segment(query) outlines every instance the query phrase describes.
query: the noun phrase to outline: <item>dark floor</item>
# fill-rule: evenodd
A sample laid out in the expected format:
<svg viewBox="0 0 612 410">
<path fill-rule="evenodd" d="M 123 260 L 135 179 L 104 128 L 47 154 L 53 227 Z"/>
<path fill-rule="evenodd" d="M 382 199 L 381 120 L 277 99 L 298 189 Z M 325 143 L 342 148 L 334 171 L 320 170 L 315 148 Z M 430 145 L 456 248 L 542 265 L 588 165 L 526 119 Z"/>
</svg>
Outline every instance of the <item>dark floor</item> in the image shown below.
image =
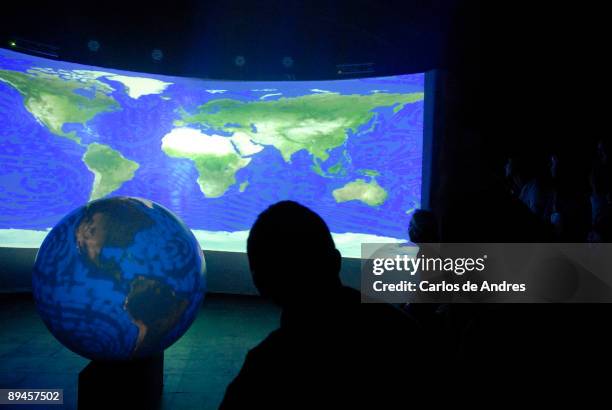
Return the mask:
<svg viewBox="0 0 612 410">
<path fill-rule="evenodd" d="M 217 409 L 226 387 L 239 371 L 247 351 L 254 346 L 272 330 L 278 326 L 279 312 L 277 308 L 257 297 L 218 295 L 208 295 L 195 322 L 181 339 L 165 351 L 163 409 Z M 62 346 L 48 331 L 36 313 L 32 298 L 27 295 L 0 295 L 0 388 L 64 388 L 64 406 L 48 406 L 54 409 L 71 409 L 76 408 L 78 374 L 89 361 Z M 13 406 L 21 410 L 26 410 L 26 405 Z M 47 406 L 38 405 L 31 408 L 42 409 Z"/>
</svg>

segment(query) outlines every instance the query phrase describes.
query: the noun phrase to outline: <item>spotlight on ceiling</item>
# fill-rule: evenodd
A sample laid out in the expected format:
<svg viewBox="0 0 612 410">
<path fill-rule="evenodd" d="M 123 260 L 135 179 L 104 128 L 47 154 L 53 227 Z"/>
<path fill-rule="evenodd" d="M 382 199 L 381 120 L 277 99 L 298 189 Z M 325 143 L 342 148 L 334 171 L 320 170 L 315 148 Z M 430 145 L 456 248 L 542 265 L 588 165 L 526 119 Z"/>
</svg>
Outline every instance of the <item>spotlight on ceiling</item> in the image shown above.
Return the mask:
<svg viewBox="0 0 612 410">
<path fill-rule="evenodd" d="M 92 52 L 97 52 L 100 48 L 100 43 L 96 40 L 92 40 L 89 40 L 87 44 L 88 49 Z"/>
<path fill-rule="evenodd" d="M 285 56 L 282 60 L 282 64 L 285 68 L 289 68 L 293 66 L 294 62 L 293 58 L 289 56 Z"/>
<path fill-rule="evenodd" d="M 160 61 L 162 60 L 164 56 L 162 50 L 160 49 L 153 49 L 151 55 L 152 59 L 156 61 Z"/>
<path fill-rule="evenodd" d="M 237 55 L 234 60 L 234 64 L 239 67 L 241 67 L 245 65 L 246 64 L 246 60 L 244 56 L 240 55 Z"/>
</svg>

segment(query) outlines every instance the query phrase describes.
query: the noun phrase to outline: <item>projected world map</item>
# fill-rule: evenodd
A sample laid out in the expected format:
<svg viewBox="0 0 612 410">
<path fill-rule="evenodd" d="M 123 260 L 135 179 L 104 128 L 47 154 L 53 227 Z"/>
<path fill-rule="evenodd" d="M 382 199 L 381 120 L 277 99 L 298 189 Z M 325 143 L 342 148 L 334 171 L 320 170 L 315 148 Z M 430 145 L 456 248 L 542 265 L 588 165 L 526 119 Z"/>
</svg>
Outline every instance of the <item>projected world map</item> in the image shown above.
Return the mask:
<svg viewBox="0 0 612 410">
<path fill-rule="evenodd" d="M 49 60 L 0 49 L 0 246 L 38 247 L 47 233 L 65 214 L 93 199 L 121 195 L 146 198 L 162 204 L 180 216 L 193 231 L 205 249 L 244 251 L 247 232 L 259 213 L 272 203 L 292 198 L 316 211 L 328 222 L 338 246 L 345 256 L 358 256 L 360 242 L 386 242 L 404 238 L 411 211 L 420 206 L 423 126 L 424 74 L 336 81 L 282 82 L 240 82 L 204 80 L 135 73 Z"/>
</svg>

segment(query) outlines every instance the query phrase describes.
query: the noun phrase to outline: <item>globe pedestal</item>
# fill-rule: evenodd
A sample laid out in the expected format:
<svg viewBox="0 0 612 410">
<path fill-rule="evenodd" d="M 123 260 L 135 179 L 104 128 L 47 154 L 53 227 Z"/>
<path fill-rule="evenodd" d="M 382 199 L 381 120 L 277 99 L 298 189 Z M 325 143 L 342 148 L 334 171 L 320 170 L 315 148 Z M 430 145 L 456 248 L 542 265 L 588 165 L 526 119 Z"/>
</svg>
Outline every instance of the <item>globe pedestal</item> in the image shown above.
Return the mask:
<svg viewBox="0 0 612 410">
<path fill-rule="evenodd" d="M 129 361 L 92 361 L 79 373 L 78 386 L 78 406 L 79 410 L 96 409 L 111 409 L 115 408 L 128 409 L 154 409 L 159 408 L 163 387 L 163 352 L 151 357 Z"/>
</svg>

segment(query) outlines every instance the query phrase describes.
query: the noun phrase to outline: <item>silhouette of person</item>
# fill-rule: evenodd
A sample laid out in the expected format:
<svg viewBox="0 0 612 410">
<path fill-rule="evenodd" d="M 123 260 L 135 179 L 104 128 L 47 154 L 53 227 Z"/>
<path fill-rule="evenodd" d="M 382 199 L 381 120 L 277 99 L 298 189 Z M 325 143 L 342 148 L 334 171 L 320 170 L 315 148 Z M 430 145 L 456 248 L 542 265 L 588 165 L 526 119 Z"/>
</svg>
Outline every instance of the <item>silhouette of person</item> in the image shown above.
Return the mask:
<svg viewBox="0 0 612 410">
<path fill-rule="evenodd" d="M 511 194 L 522 202 L 539 218 L 544 220 L 548 201 L 547 194 L 533 162 L 538 162 L 531 157 L 531 161 L 527 158 L 518 156 L 509 157 L 505 165 L 505 174 L 508 185 Z"/>
<path fill-rule="evenodd" d="M 409 223 L 408 234 L 411 243 L 419 245 L 419 251 L 417 256 L 432 257 L 436 256 L 439 252 L 439 231 L 436 216 L 432 211 L 423 209 L 416 209 Z M 415 299 L 403 306 L 403 309 L 420 322 L 430 335 L 436 334 L 435 340 L 441 340 L 441 334 L 440 325 L 441 315 L 437 313 L 446 306 L 437 302 L 437 298 L 444 299 L 444 292 L 421 292 L 415 294 Z M 447 275 L 438 273 L 428 272 L 427 277 L 429 281 L 439 283 L 444 280 L 449 281 L 454 279 L 451 275 Z M 422 272 L 418 272 L 415 276 L 420 281 Z"/>
<path fill-rule="evenodd" d="M 362 406 L 369 401 L 379 405 L 389 400 L 407 401 L 402 394 L 415 388 L 419 381 L 428 379 L 422 372 L 424 342 L 416 322 L 404 313 L 390 305 L 362 303 L 360 292 L 343 286 L 340 279 L 341 255 L 336 248 L 329 229 L 321 217 L 309 209 L 295 202 L 284 201 L 273 205 L 259 215 L 250 232 L 247 244 L 248 259 L 254 282 L 262 296 L 269 298 L 282 308 L 280 327 L 249 352 L 239 374 L 227 389 L 220 409 L 249 408 L 292 408 L 310 406 L 325 408 L 331 405 Z"/>
<path fill-rule="evenodd" d="M 439 243 L 439 234 L 437 221 L 432 211 L 421 209 L 416 209 L 409 224 L 408 234 L 411 242 L 416 244 L 425 243 Z"/>
</svg>

